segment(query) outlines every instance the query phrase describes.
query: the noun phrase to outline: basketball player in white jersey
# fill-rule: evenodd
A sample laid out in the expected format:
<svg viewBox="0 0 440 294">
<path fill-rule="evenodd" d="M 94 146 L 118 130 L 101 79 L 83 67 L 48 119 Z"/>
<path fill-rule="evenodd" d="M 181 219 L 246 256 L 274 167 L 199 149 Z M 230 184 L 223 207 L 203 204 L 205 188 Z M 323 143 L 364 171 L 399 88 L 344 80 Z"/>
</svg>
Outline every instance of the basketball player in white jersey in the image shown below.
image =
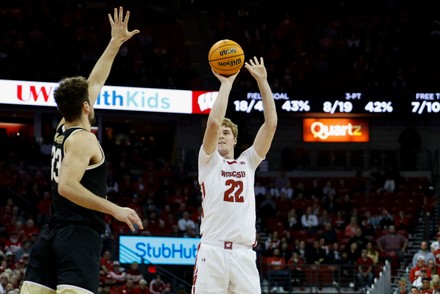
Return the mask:
<svg viewBox="0 0 440 294">
<path fill-rule="evenodd" d="M 253 144 L 235 160 L 234 153 L 234 148 L 237 142 L 238 127 L 230 120 L 225 118 L 229 95 L 234 81 L 238 74 L 227 77 L 222 76 L 212 71 L 221 83 L 218 95 L 209 115 L 202 145 L 199 152 L 198 164 L 199 174 L 198 178 L 202 193 L 202 206 L 203 210 L 201 226 L 201 241 L 199 245 L 193 279 L 192 294 L 218 293 L 255 294 L 261 293 L 259 274 L 256 265 L 256 253 L 252 248 L 256 241 L 256 217 L 254 187 L 255 170 L 264 158 L 269 150 L 277 125 L 277 117 L 275 105 L 271 89 L 267 80 L 267 73 L 263 59 L 254 58 L 245 63 L 245 67 L 255 79 L 261 93 L 264 110 L 264 122 L 257 134 Z"/>
</svg>

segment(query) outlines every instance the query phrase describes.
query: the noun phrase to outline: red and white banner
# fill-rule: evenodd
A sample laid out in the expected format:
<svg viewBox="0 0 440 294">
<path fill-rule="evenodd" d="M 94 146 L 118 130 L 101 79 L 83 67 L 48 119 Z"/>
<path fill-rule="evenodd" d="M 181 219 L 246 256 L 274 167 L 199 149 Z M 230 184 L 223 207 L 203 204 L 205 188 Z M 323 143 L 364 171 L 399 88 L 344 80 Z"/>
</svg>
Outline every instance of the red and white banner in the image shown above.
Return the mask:
<svg viewBox="0 0 440 294">
<path fill-rule="evenodd" d="M 164 89 L 132 87 L 104 86 L 95 104 L 95 109 L 154 112 L 169 113 L 196 114 L 208 114 L 217 96 L 217 92 Z M 10 80 L 0 80 L 0 104 L 56 107 L 53 95 L 54 91 L 58 85 L 57 83 L 38 82 Z"/>
</svg>

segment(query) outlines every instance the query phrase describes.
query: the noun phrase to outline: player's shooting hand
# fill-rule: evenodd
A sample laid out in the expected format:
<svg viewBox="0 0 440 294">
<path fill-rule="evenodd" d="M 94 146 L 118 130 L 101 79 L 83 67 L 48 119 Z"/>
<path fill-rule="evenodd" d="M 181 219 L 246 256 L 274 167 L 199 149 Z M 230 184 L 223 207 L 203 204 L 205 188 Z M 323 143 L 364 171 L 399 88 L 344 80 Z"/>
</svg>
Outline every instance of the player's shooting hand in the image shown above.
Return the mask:
<svg viewBox="0 0 440 294">
<path fill-rule="evenodd" d="M 267 73 L 266 69 L 264 65 L 264 61 L 262 57 L 261 56 L 259 60 L 257 57 L 253 57 L 255 58 L 249 60 L 249 62 L 245 62 L 245 67 L 256 80 L 260 80 L 267 79 Z"/>
<path fill-rule="evenodd" d="M 239 71 L 235 74 L 227 77 L 219 74 L 220 73 L 215 72 L 214 69 L 211 68 L 212 71 L 214 75 L 218 78 L 221 83 L 228 83 L 228 82 L 232 84 L 233 83 L 235 79 L 238 75 L 240 71 Z"/>
<path fill-rule="evenodd" d="M 130 16 L 130 11 L 127 11 L 124 18 L 124 13 L 122 5 L 121 7 L 117 8 L 114 9 L 114 14 L 113 19 L 110 13 L 108 15 L 109 21 L 111 25 L 111 33 L 112 39 L 115 39 L 124 42 L 131 38 L 134 35 L 140 32 L 140 31 L 136 29 L 131 31 L 128 30 L 128 24 Z"/>
<path fill-rule="evenodd" d="M 134 233 L 135 229 L 134 225 L 137 225 L 140 229 L 144 229 L 143 228 L 142 222 L 136 211 L 130 208 L 126 207 L 119 207 L 115 213 L 114 216 L 116 219 L 127 224 L 131 231 Z"/>
</svg>

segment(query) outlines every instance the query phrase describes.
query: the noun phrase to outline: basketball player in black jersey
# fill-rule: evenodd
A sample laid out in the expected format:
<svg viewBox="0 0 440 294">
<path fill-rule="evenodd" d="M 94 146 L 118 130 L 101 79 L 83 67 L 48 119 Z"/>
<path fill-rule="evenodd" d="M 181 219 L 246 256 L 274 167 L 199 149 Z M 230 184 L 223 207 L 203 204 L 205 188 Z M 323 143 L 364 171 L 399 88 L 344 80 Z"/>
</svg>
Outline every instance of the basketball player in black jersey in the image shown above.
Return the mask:
<svg viewBox="0 0 440 294">
<path fill-rule="evenodd" d="M 64 116 L 57 128 L 52 151 L 51 177 L 53 202 L 49 224 L 44 226 L 31 252 L 21 293 L 96 293 L 98 288 L 100 263 L 101 239 L 100 235 L 104 232 L 105 224 L 103 218 L 104 213 L 109 214 L 128 225 L 131 230 L 135 231 L 135 225 L 142 229 L 141 219 L 133 209 L 116 205 L 106 199 L 106 176 L 107 168 L 104 153 L 96 137 L 90 130 L 94 120 L 94 104 L 109 74 L 116 55 L 123 43 L 139 32 L 138 30 L 128 31 L 129 11 L 124 15 L 123 7 L 114 10 L 114 16 L 108 15 L 111 28 L 111 39 L 107 47 L 97 62 L 88 78 L 79 77 L 65 78 L 53 93 L 59 112 Z"/>
</svg>

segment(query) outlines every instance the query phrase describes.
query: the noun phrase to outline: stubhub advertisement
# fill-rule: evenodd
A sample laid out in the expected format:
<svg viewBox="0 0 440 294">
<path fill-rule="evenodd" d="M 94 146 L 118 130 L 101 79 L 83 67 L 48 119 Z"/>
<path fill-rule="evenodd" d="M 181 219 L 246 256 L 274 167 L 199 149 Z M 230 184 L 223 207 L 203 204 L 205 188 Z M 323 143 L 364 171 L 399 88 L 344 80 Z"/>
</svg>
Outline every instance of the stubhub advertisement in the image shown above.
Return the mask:
<svg viewBox="0 0 440 294">
<path fill-rule="evenodd" d="M 120 246 L 119 251 L 119 263 L 130 263 L 135 262 L 149 264 L 147 263 L 165 265 L 194 265 L 197 252 L 197 248 L 201 238 L 185 238 L 163 237 L 135 236 L 120 236 L 119 239 Z"/>
</svg>

